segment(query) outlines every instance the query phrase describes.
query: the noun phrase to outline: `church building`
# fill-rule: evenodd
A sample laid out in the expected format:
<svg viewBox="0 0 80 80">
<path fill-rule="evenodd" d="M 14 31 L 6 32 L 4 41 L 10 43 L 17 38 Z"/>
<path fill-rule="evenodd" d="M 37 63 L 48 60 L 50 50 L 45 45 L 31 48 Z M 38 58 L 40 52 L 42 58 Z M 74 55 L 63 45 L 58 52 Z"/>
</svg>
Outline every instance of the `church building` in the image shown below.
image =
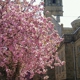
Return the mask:
<svg viewBox="0 0 80 80">
<path fill-rule="evenodd" d="M 72 28 L 67 27 L 66 29 L 63 25 L 61 25 L 59 24 L 60 20 L 60 16 L 63 16 L 63 9 L 62 0 L 44 0 L 44 4 L 45 3 L 44 5 L 45 9 L 44 7 L 44 12 L 45 16 L 53 18 L 52 19 L 52 21 L 54 24 L 55 29 L 57 30 L 60 36 L 64 38 L 64 41 L 63 41 L 58 49 L 58 51 L 60 59 L 66 62 L 65 65 L 64 65 L 60 67 L 58 66 L 57 68 L 56 66 L 54 70 L 50 70 L 49 68 L 48 73 L 50 77 L 48 80 L 80 80 L 80 18 L 78 18 L 75 20 L 71 22 Z M 46 14 L 46 11 L 49 11 L 49 14 Z M 57 18 L 54 18 L 55 17 Z"/>
</svg>

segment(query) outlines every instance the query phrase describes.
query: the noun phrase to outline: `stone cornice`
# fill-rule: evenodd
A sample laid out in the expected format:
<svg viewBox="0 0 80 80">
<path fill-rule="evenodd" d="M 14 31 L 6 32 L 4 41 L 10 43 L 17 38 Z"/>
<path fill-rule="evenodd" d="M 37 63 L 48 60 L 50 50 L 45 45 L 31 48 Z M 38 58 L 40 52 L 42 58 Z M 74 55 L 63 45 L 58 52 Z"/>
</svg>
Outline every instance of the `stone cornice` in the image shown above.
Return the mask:
<svg viewBox="0 0 80 80">
<path fill-rule="evenodd" d="M 64 42 L 68 42 L 66 43 L 73 41 L 73 34 L 65 34 L 63 35 L 64 41 Z"/>
<path fill-rule="evenodd" d="M 80 26 L 74 33 L 68 34 L 64 34 L 62 37 L 64 38 L 64 42 L 67 43 L 74 41 L 72 42 L 74 42 L 80 38 Z"/>
<path fill-rule="evenodd" d="M 62 35 L 62 39 L 63 37 L 64 39 L 60 44 L 59 49 L 58 47 L 58 51 L 62 45 L 66 43 L 74 42 L 78 40 L 80 37 L 80 26 L 75 32 L 70 34 L 66 34 Z"/>
</svg>

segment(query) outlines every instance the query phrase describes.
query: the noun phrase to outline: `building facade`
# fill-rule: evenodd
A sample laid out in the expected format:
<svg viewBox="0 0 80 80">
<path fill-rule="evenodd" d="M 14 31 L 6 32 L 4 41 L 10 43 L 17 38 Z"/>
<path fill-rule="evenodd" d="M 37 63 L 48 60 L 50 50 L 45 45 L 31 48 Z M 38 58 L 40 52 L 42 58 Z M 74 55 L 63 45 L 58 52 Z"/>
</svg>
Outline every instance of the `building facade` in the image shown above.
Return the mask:
<svg viewBox="0 0 80 80">
<path fill-rule="evenodd" d="M 55 68 L 55 74 L 56 80 L 80 80 L 80 19 L 79 18 L 75 20 L 71 23 L 72 25 L 72 29 L 70 28 L 71 29 L 67 28 L 64 28 L 63 31 L 64 32 L 63 35 L 64 40 L 61 44 L 58 50 L 60 59 L 62 60 L 66 60 L 64 61 L 66 62 L 64 66 L 59 67 Z"/>
</svg>

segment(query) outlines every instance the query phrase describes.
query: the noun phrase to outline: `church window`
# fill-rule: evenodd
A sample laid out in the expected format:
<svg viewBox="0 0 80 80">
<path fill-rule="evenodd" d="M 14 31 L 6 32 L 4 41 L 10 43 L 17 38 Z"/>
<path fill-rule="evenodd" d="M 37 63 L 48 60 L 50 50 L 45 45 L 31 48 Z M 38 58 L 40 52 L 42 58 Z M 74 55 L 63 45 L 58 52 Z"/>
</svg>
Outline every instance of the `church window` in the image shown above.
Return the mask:
<svg viewBox="0 0 80 80">
<path fill-rule="evenodd" d="M 78 53 L 80 53 L 80 46 L 78 46 Z"/>
<path fill-rule="evenodd" d="M 80 56 L 78 56 L 78 72 L 80 75 Z"/>
<path fill-rule="evenodd" d="M 53 5 L 55 2 L 56 4 L 56 0 L 52 0 Z"/>
</svg>

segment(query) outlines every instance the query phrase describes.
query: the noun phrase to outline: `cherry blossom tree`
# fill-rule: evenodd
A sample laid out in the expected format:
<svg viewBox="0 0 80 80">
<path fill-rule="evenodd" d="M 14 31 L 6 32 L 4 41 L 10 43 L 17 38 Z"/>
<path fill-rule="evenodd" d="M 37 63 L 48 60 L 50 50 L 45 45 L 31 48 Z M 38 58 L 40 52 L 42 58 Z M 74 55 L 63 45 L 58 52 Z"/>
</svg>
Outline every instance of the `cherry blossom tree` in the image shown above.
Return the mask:
<svg viewBox="0 0 80 80">
<path fill-rule="evenodd" d="M 61 65 L 64 63 L 58 58 L 57 51 L 56 53 L 58 46 L 59 48 L 60 43 L 63 39 L 59 36 L 57 31 L 54 29 L 54 25 L 50 20 L 50 18 L 46 18 L 46 17 L 42 15 L 43 8 L 42 6 L 44 5 L 42 1 L 39 5 L 34 5 L 35 0 L 32 0 L 29 2 L 25 0 L 22 3 L 8 0 L 4 1 L 2 1 L 0 0 L 0 78 L 3 78 L 3 80 L 24 80 L 25 76 L 28 75 L 29 75 L 28 73 L 30 73 L 30 79 L 31 78 L 37 73 L 40 74 L 45 74 L 47 70 L 46 67 L 47 66 L 54 68 L 55 65 Z M 55 59 L 58 62 L 56 63 L 55 63 Z M 54 64 L 51 63 L 53 63 L 54 61 Z"/>
</svg>

